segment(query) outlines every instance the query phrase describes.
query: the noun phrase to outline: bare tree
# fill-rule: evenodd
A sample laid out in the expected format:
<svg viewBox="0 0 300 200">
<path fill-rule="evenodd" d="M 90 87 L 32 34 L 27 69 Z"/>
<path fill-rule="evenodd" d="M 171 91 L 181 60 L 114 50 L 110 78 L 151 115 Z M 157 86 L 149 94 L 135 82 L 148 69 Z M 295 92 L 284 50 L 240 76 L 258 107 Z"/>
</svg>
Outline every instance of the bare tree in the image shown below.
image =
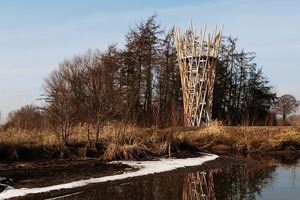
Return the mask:
<svg viewBox="0 0 300 200">
<path fill-rule="evenodd" d="M 88 124 L 94 124 L 96 129 L 96 142 L 98 142 L 99 137 L 100 133 L 100 129 L 105 122 L 116 116 L 119 110 L 120 102 L 118 102 L 122 100 L 119 96 L 119 85 L 117 75 L 119 67 L 118 64 L 119 60 L 118 55 L 119 53 L 117 49 L 115 44 L 109 46 L 105 52 L 101 53 L 99 51 L 89 52 L 83 56 L 84 64 L 83 75 L 84 83 L 85 87 L 83 100 L 84 100 L 85 109 L 84 109 L 87 114 L 86 119 L 88 119 Z"/>
<path fill-rule="evenodd" d="M 49 114 L 50 121 L 53 126 L 54 130 L 60 133 L 64 142 L 67 142 L 72 129 L 76 122 L 76 118 L 78 115 L 76 108 L 75 93 L 72 89 L 73 86 L 70 81 L 73 76 L 72 68 L 73 66 L 72 62 L 66 60 L 62 63 L 61 63 L 58 70 L 54 70 L 46 80 L 45 78 L 44 88 L 46 99 L 46 101 L 50 104 L 43 109 Z"/>
<path fill-rule="evenodd" d="M 37 107 L 33 105 L 26 105 L 17 110 L 12 111 L 8 114 L 8 118 L 7 122 L 5 126 L 7 128 L 19 128 L 25 130 L 35 130 L 33 129 L 39 130 L 43 129 L 44 116 L 40 109 Z"/>
<path fill-rule="evenodd" d="M 282 115 L 283 119 L 283 124 L 286 125 L 286 119 L 287 115 L 292 114 L 290 113 L 296 112 L 299 106 L 299 101 L 293 96 L 289 94 L 282 95 L 284 96 L 279 97 L 275 104 L 273 106 L 272 110 L 277 114 Z"/>
<path fill-rule="evenodd" d="M 48 103 L 45 109 L 55 130 L 60 133 L 64 142 L 68 142 L 69 137 L 73 129 L 76 125 L 83 124 L 87 124 L 87 133 L 88 139 L 91 145 L 90 135 L 91 127 L 96 127 L 96 143 L 99 137 L 101 126 L 107 121 L 116 116 L 119 112 L 122 99 L 120 97 L 120 85 L 118 80 L 119 62 L 119 52 L 115 45 L 110 45 L 108 50 L 102 53 L 98 50 L 88 50 L 85 54 L 76 56 L 59 64 L 58 69 L 53 71 L 47 79 L 45 79 L 44 88 L 46 98 L 45 99 Z"/>
</svg>

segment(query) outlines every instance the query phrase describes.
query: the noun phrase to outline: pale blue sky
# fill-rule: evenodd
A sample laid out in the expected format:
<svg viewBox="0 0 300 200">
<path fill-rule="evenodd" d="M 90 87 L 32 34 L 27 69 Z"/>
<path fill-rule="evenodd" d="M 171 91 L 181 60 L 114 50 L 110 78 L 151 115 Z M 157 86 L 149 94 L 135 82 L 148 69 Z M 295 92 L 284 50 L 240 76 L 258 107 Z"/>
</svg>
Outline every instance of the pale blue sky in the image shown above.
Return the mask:
<svg viewBox="0 0 300 200">
<path fill-rule="evenodd" d="M 231 35 L 239 38 L 238 47 L 247 51 L 252 51 L 257 53 L 256 63 L 263 68 L 264 75 L 269 79 L 279 96 L 288 93 L 293 95 L 300 100 L 300 12 L 300 1 L 296 0 L 202 0 L 153 0 L 149 1 L 135 0 L 0 0 L 0 111 L 5 118 L 9 111 L 31 103 L 37 105 L 41 104 L 36 100 L 42 92 L 43 79 L 64 60 L 85 52 L 89 48 L 97 48 L 104 51 L 110 43 L 117 42 L 121 49 L 125 41 L 125 35 L 129 30 L 129 26 L 133 26 L 141 21 L 146 19 L 154 13 L 158 14 L 157 20 L 167 31 L 173 26 L 184 28 L 189 27 L 189 20 L 192 19 L 195 28 L 202 27 L 207 24 L 207 30 L 212 30 L 216 25 L 220 26 L 224 25 L 224 35 Z"/>
</svg>

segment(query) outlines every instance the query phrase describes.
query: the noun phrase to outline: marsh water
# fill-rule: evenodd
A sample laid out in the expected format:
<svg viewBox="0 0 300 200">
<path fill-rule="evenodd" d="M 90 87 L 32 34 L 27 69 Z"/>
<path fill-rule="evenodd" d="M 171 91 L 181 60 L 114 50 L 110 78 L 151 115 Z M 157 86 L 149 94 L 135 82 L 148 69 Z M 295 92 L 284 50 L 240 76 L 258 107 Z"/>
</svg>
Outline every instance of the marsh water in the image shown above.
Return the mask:
<svg viewBox="0 0 300 200">
<path fill-rule="evenodd" d="M 164 174 L 152 177 L 146 177 L 134 180 L 130 180 L 117 185 L 112 185 L 108 187 L 102 186 L 96 186 L 90 189 L 70 194 L 59 199 L 136 199 L 138 200 L 143 199 L 171 199 L 186 200 L 191 199 L 210 200 L 215 199 L 220 200 L 231 199 L 229 200 L 252 199 L 289 200 L 300 199 L 300 163 L 298 159 L 287 158 L 283 157 L 270 159 L 253 164 L 239 166 L 220 168 L 208 171 L 197 171 L 180 173 Z"/>
</svg>

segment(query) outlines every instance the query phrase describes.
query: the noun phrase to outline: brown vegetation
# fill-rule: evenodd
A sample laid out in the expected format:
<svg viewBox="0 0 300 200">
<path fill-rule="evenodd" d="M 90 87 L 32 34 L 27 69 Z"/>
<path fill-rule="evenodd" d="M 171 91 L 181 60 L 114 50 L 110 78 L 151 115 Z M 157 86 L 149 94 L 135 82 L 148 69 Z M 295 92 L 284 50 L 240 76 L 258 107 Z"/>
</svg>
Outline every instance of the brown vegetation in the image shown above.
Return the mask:
<svg viewBox="0 0 300 200">
<path fill-rule="evenodd" d="M 242 127 L 216 126 L 212 126 L 192 131 L 186 132 L 181 136 L 190 144 L 197 147 L 199 149 L 205 150 L 213 152 L 224 151 L 231 151 L 243 153 L 260 152 L 287 151 L 286 150 L 298 152 L 300 145 L 300 127 L 263 127 L 259 126 L 255 127 Z"/>
<path fill-rule="evenodd" d="M 255 152 L 281 152 L 298 153 L 300 149 L 300 127 L 235 127 L 215 125 L 208 127 L 176 127 L 163 129 L 151 128 L 141 128 L 123 123 L 118 123 L 108 123 L 104 127 L 98 141 L 94 138 L 88 138 L 84 126 L 79 126 L 75 128 L 70 136 L 70 140 L 66 143 L 62 142 L 61 136 L 51 131 L 30 131 L 11 129 L 1 132 L 0 146 L 1 156 L 0 160 L 10 161 L 25 160 L 50 159 L 65 158 L 72 159 L 90 157 L 97 157 L 105 160 L 132 159 L 151 159 L 155 157 L 184 156 L 190 155 L 198 151 L 202 151 L 214 153 L 243 153 L 245 154 Z"/>
</svg>

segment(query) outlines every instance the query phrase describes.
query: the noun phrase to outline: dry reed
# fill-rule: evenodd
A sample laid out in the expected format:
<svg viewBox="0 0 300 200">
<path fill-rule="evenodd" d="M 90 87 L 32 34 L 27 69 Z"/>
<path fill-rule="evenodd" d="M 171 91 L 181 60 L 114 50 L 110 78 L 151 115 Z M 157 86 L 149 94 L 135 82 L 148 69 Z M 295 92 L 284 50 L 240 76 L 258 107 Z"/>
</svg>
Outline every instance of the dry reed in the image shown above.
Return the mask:
<svg viewBox="0 0 300 200">
<path fill-rule="evenodd" d="M 58 136 L 54 133 L 48 130 L 41 131 L 35 130 L 24 130 L 13 128 L 0 132 L 1 137 L 0 138 L 0 143 L 3 144 L 11 146 L 15 146 L 34 147 L 55 146 L 60 144 L 60 140 Z"/>
<path fill-rule="evenodd" d="M 222 126 L 218 122 L 208 127 L 176 127 L 163 129 L 149 128 L 139 128 L 130 124 L 120 123 L 114 123 L 109 123 L 103 127 L 98 141 L 104 146 L 104 150 L 102 154 L 103 159 L 107 160 L 120 159 L 137 159 L 146 158 L 152 156 L 170 156 L 171 153 L 178 150 L 177 148 L 182 144 L 213 152 L 214 147 L 222 145 L 228 147 L 228 149 L 238 151 L 242 148 L 246 152 L 261 151 L 277 151 L 290 150 L 299 151 L 300 147 L 300 127 L 283 126 L 273 127 L 234 127 Z M 62 141 L 58 134 L 51 131 L 28 131 L 16 129 L 8 129 L 10 130 L 0 132 L 0 144 L 7 146 L 42 147 L 58 146 L 62 145 Z M 70 139 L 70 143 L 87 143 L 89 139 L 95 142 L 95 130 L 91 129 L 89 138 L 87 134 L 87 127 L 83 126 L 77 126 L 72 132 Z"/>
</svg>

